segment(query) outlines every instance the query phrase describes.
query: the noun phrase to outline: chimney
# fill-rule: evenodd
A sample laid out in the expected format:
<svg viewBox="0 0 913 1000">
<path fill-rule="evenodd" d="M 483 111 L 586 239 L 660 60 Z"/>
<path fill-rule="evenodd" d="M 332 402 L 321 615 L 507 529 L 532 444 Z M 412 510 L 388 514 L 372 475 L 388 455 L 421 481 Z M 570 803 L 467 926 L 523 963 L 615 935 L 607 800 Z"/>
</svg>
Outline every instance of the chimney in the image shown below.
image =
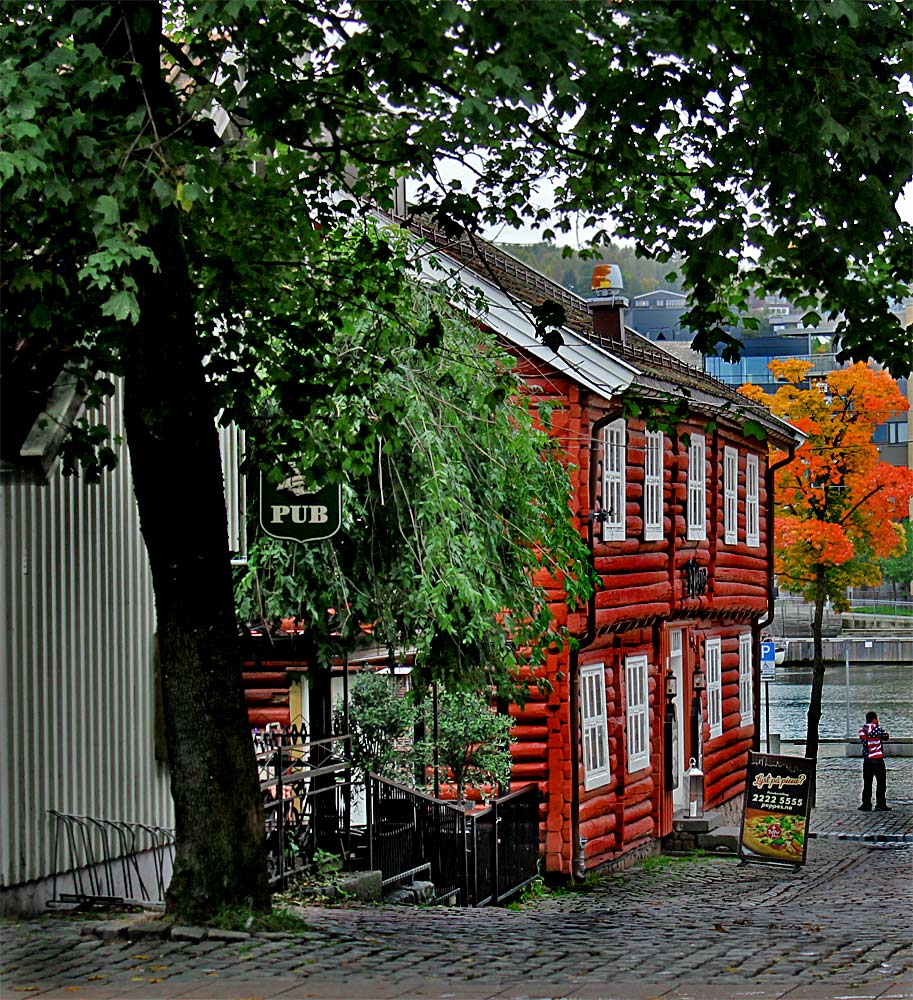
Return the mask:
<svg viewBox="0 0 913 1000">
<path fill-rule="evenodd" d="M 623 283 L 620 267 L 614 264 L 599 264 L 594 269 L 591 294 L 587 301 L 593 317 L 593 330 L 598 339 L 625 343 L 625 328 L 624 311 L 629 305 L 628 300 L 622 295 Z"/>
</svg>

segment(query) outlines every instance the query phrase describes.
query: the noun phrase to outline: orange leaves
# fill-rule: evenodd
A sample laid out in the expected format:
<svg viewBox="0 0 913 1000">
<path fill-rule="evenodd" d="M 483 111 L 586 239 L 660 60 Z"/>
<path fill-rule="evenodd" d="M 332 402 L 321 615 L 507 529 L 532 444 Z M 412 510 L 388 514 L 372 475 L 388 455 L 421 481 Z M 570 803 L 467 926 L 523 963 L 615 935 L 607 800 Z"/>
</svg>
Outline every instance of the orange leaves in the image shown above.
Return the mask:
<svg viewBox="0 0 913 1000">
<path fill-rule="evenodd" d="M 775 480 L 777 571 L 794 581 L 828 580 L 828 589 L 838 593 L 843 586 L 872 582 L 873 573 L 877 578 L 877 560 L 893 553 L 900 542 L 896 522 L 907 516 L 908 505 L 913 493 L 913 471 L 883 463 L 872 439 L 876 427 L 909 407 L 891 376 L 860 363 L 820 376 L 811 375 L 810 363 L 794 360 L 770 362 L 770 370 L 785 383 L 770 400 L 771 412 L 790 421 L 807 435 L 807 441 L 796 450 L 793 460 L 777 472 Z"/>
<path fill-rule="evenodd" d="M 772 398 L 767 394 L 761 386 L 753 383 L 748 383 L 738 387 L 738 392 L 745 397 L 761 404 L 769 407 Z"/>
<path fill-rule="evenodd" d="M 804 380 L 813 367 L 812 362 L 794 358 L 788 359 L 774 359 L 769 363 L 768 368 L 777 380 L 797 385 Z"/>
<path fill-rule="evenodd" d="M 845 529 L 839 524 L 797 517 L 783 516 L 776 519 L 775 526 L 775 538 L 778 558 L 785 558 L 787 553 L 795 560 L 814 563 L 829 563 L 837 567 L 854 557 L 854 547 Z"/>
</svg>

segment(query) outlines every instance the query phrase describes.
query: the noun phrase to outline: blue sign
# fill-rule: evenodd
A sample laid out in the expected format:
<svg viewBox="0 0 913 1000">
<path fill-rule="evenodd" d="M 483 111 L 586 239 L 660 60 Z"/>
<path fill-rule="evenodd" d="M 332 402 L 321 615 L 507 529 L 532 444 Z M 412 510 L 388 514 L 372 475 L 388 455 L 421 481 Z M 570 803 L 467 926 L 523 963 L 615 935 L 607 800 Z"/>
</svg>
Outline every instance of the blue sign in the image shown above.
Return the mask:
<svg viewBox="0 0 913 1000">
<path fill-rule="evenodd" d="M 772 642 L 761 642 L 760 647 L 760 679 L 764 681 L 776 680 L 775 651 L 775 644 Z"/>
</svg>

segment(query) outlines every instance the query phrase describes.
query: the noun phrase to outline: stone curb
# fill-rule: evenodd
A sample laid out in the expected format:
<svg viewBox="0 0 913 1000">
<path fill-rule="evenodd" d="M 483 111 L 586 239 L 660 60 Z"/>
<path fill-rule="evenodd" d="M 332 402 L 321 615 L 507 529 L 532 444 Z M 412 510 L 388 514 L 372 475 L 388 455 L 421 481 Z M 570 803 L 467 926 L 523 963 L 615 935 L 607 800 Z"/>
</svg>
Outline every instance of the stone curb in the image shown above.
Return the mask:
<svg viewBox="0 0 913 1000">
<path fill-rule="evenodd" d="M 813 831 L 808 834 L 809 839 L 835 839 L 849 841 L 872 843 L 913 843 L 913 834 L 907 833 L 900 834 L 878 833 L 854 833 L 835 831 L 831 832 L 827 831 L 820 832 Z"/>
</svg>

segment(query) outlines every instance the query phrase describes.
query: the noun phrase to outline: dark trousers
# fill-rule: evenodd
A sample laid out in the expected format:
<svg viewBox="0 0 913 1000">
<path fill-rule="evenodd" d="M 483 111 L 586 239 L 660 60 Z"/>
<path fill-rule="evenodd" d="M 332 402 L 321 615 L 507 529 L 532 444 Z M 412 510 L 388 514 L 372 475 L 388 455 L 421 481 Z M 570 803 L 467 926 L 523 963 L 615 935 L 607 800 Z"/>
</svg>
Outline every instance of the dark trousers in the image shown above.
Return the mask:
<svg viewBox="0 0 913 1000">
<path fill-rule="evenodd" d="M 885 807 L 886 781 L 886 771 L 885 760 L 881 758 L 870 759 L 866 758 L 863 761 L 863 783 L 862 806 L 872 807 L 872 784 L 874 779 L 876 787 L 876 805 Z"/>
</svg>

